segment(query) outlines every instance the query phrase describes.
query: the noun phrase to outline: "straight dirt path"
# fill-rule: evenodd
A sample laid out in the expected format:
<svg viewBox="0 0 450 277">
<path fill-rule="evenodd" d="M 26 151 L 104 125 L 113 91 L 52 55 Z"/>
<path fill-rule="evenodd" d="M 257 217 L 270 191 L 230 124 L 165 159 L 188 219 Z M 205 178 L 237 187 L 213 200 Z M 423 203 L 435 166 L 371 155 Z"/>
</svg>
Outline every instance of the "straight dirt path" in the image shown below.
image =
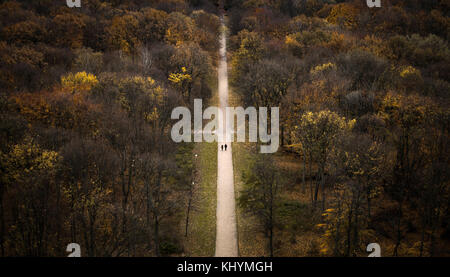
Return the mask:
<svg viewBox="0 0 450 277">
<path fill-rule="evenodd" d="M 218 142 L 218 148 L 217 200 L 216 244 L 215 257 L 238 257 L 237 225 L 235 207 L 235 200 L 233 171 L 232 154 L 232 149 L 230 141 Z M 225 116 L 225 109 L 228 105 L 228 75 L 226 49 L 226 38 L 225 25 L 222 18 L 222 32 L 220 42 L 220 58 L 218 70 L 218 82 L 219 106 Z M 225 144 L 227 145 L 226 151 L 220 148 Z M 223 126 L 226 126 L 226 121 L 224 119 Z M 228 128 L 223 128 L 226 133 Z M 224 138 L 228 137 L 224 134 Z"/>
</svg>

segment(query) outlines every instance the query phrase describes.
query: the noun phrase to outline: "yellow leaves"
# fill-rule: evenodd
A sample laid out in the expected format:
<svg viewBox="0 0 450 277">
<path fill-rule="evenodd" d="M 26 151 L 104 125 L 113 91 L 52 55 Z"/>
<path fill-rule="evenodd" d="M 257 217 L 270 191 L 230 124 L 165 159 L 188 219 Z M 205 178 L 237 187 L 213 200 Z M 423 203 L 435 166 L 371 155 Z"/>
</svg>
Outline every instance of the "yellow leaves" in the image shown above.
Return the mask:
<svg viewBox="0 0 450 277">
<path fill-rule="evenodd" d="M 179 88 L 183 88 L 185 84 L 189 83 L 192 81 L 192 77 L 191 76 L 187 71 L 186 67 L 182 67 L 181 70 L 181 72 L 177 73 L 170 73 L 168 80 L 174 84 L 175 85 L 181 87 Z"/>
<path fill-rule="evenodd" d="M 383 98 L 382 106 L 384 107 L 393 109 L 401 107 L 400 106 L 400 97 L 401 96 L 390 93 L 387 93 L 384 99 Z"/>
<path fill-rule="evenodd" d="M 346 27 L 351 28 L 355 27 L 358 19 L 359 11 L 352 3 L 342 3 L 340 4 L 334 5 L 330 13 L 326 19 L 329 23 L 336 24 L 342 24 Z"/>
<path fill-rule="evenodd" d="M 405 96 L 398 94 L 391 93 L 387 93 L 381 104 L 381 108 L 379 113 L 382 118 L 387 122 L 391 124 L 398 124 L 402 127 L 409 128 L 413 126 L 419 126 L 428 117 L 432 116 L 435 110 L 434 104 L 425 98 L 421 97 L 415 95 Z"/>
<path fill-rule="evenodd" d="M 359 170 L 352 173 L 356 176 L 363 176 L 365 173 L 366 172 L 362 169 Z"/>
<path fill-rule="evenodd" d="M 63 87 L 65 90 L 73 92 L 78 91 L 87 91 L 91 90 L 94 86 L 98 84 L 98 81 L 96 76 L 92 74 L 84 72 L 79 72 L 75 74 L 71 73 L 61 78 L 61 83 Z"/>
<path fill-rule="evenodd" d="M 240 40 L 239 48 L 233 56 L 232 62 L 231 62 L 233 70 L 232 73 L 232 79 L 238 80 L 244 69 L 247 64 L 259 61 L 263 55 L 265 50 L 263 40 L 261 36 L 256 32 L 249 32 L 246 30 L 239 32 L 238 36 Z"/>
<path fill-rule="evenodd" d="M 345 35 L 341 33 L 337 32 L 331 32 L 331 33 L 328 38 L 324 41 L 323 46 L 328 48 L 332 50 L 336 53 L 339 53 L 343 51 L 348 51 L 348 50 L 353 48 L 354 44 L 354 38 L 348 35 Z"/>
<path fill-rule="evenodd" d="M 322 218 L 323 217 L 333 216 L 335 211 L 335 209 L 329 208 L 330 209 L 326 209 L 322 214 Z M 316 226 L 320 227 L 324 227 L 326 225 L 324 224 L 319 224 Z M 319 226 L 320 225 L 322 226 Z"/>
<path fill-rule="evenodd" d="M 39 156 L 36 160 L 39 169 L 47 169 L 55 167 L 56 163 L 58 160 L 58 153 L 54 151 L 48 151 L 46 150 L 42 152 L 41 156 Z"/>
<path fill-rule="evenodd" d="M 288 34 L 285 39 L 285 44 L 289 47 L 299 47 L 301 46 L 299 42 L 298 42 L 296 38 L 296 34 Z"/>
<path fill-rule="evenodd" d="M 359 47 L 365 51 L 372 53 L 379 57 L 383 57 L 387 55 L 387 51 L 388 51 L 382 39 L 373 35 L 367 35 L 361 42 L 361 47 Z"/>
<path fill-rule="evenodd" d="M 184 82 L 185 81 L 191 81 L 192 79 L 190 74 L 178 73 L 171 73 L 169 76 L 168 80 L 173 83 L 175 84 L 179 84 Z"/>
<path fill-rule="evenodd" d="M 155 80 L 150 77 L 135 76 L 135 77 L 124 78 L 119 81 L 119 90 L 118 101 L 122 107 L 124 109 L 131 114 L 136 114 L 147 121 L 154 121 L 160 118 L 160 111 L 159 107 L 163 104 L 164 97 L 166 96 L 166 91 L 163 87 L 159 86 Z"/>
<path fill-rule="evenodd" d="M 159 117 L 159 113 L 157 108 L 155 107 L 154 107 L 151 113 L 146 113 L 145 117 L 148 122 L 156 121 Z"/>
<path fill-rule="evenodd" d="M 420 70 L 417 69 L 412 66 L 405 66 L 407 67 L 403 67 L 400 72 L 400 76 L 403 78 L 421 78 L 421 74 Z"/>
<path fill-rule="evenodd" d="M 120 80 L 126 83 L 131 83 L 139 87 L 146 88 L 144 89 L 149 89 L 154 87 L 156 83 L 155 80 L 150 77 L 146 77 L 136 76 L 130 78 L 122 80 Z"/>
<path fill-rule="evenodd" d="M 348 122 L 346 127 L 350 130 L 353 129 L 356 123 L 356 119 L 353 119 L 349 121 Z"/>
<path fill-rule="evenodd" d="M 322 255 L 326 255 L 328 253 L 328 249 L 326 244 L 321 244 L 320 252 Z"/>
<path fill-rule="evenodd" d="M 6 160 L 7 171 L 12 179 L 17 180 L 23 177 L 34 172 L 38 174 L 42 171 L 47 172 L 56 167 L 59 159 L 59 154 L 54 151 L 44 150 L 30 138 L 26 138 L 21 144 L 14 145 L 10 153 L 2 158 Z"/>
<path fill-rule="evenodd" d="M 356 121 L 357 120 L 353 120 L 347 121 L 345 117 L 341 117 L 335 113 L 328 110 L 324 110 L 319 112 L 306 112 L 301 118 L 301 123 L 300 128 L 303 129 L 312 128 L 315 126 L 322 128 L 322 127 L 330 130 L 333 129 L 349 130 L 352 129 Z M 326 132 L 328 130 L 322 130 Z"/>
<path fill-rule="evenodd" d="M 285 37 L 285 44 L 293 54 L 299 57 L 303 56 L 306 49 L 317 46 L 326 46 L 330 41 L 332 37 L 330 33 L 320 30 L 316 30 L 312 31 L 305 31 L 297 32 L 289 34 Z"/>
<path fill-rule="evenodd" d="M 326 64 L 319 65 L 311 69 L 310 73 L 313 74 L 315 74 L 328 71 L 334 69 L 336 69 L 336 65 L 334 63 L 328 62 L 330 63 L 324 63 Z"/>
</svg>

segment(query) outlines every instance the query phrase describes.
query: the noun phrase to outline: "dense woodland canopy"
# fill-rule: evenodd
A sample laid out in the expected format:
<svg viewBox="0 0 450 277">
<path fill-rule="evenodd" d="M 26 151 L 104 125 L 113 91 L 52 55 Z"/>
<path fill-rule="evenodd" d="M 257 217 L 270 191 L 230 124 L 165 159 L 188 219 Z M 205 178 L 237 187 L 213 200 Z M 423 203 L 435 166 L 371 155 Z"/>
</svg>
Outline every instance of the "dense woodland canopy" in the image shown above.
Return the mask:
<svg viewBox="0 0 450 277">
<path fill-rule="evenodd" d="M 2 1 L 0 8 L 0 33 L 1 141 L 0 238 L 1 256 L 65 256 L 67 244 L 73 242 L 81 244 L 83 256 L 104 256 L 167 255 L 182 252 L 182 237 L 176 229 L 191 184 L 192 160 L 192 145 L 176 145 L 170 140 L 171 112 L 174 106 L 188 105 L 193 98 L 209 98 L 218 48 L 217 36 L 220 24 L 215 4 L 198 1 L 112 1 L 82 0 L 82 8 L 68 8 L 64 1 L 45 1 Z"/>
<path fill-rule="evenodd" d="M 364 1 L 304 0 L 229 0 L 224 3 L 227 19 L 232 91 L 245 106 L 280 106 L 282 147 L 276 155 L 249 153 L 248 168 L 242 169 L 243 190 L 239 192 L 239 208 L 251 216 L 254 228 L 263 234 L 264 255 L 364 256 L 367 243 L 378 242 L 383 246 L 383 256 L 450 256 L 449 132 L 450 50 L 450 3 L 445 0 L 382 0 L 382 8 L 369 9 Z M 215 86 L 220 20 L 219 1 L 195 0 L 82 0 L 82 8 L 68 8 L 63 1 L 50 0 L 24 1 L 0 1 L 0 256 L 65 256 L 67 243 L 76 242 L 82 246 L 84 256 L 164 256 L 185 254 L 183 226 L 192 195 L 192 180 L 196 165 L 192 157 L 194 144 L 175 144 L 170 140 L 171 112 L 175 106 L 191 106 L 194 98 L 211 99 Z M 295 238 L 298 233 L 312 234 L 305 242 Z M 306 245 L 303 252 L 282 251 Z M 290 157 L 295 167 L 284 166 Z M 293 236 L 289 241 L 280 238 Z"/>
<path fill-rule="evenodd" d="M 280 106 L 283 152 L 294 152 L 294 162 L 289 165 L 288 153 L 275 155 L 280 167 L 273 169 L 283 174 L 269 175 L 266 163 L 271 166 L 275 160 L 255 155 L 253 166 L 243 172 L 244 191 L 240 200 L 241 207 L 259 219 L 261 231 L 268 242 L 264 255 L 317 255 L 354 256 L 367 255 L 366 246 L 373 241 L 381 244 L 383 255 L 433 256 L 449 254 L 449 150 L 448 145 L 450 80 L 448 74 L 450 63 L 449 40 L 450 22 L 448 1 L 382 1 L 382 7 L 369 9 L 364 1 L 323 1 L 319 0 L 289 1 L 227 1 L 232 52 L 232 84 L 236 92 L 247 105 L 264 106 Z M 298 237 L 299 232 L 310 235 Z M 298 245 L 308 245 L 304 250 Z"/>
</svg>

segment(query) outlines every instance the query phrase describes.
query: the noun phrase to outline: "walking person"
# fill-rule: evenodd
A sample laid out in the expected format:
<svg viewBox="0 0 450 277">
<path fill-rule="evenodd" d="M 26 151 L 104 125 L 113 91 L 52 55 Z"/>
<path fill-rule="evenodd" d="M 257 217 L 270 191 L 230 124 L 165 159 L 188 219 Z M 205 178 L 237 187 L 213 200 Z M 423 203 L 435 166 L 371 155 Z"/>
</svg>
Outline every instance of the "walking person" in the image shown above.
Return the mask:
<svg viewBox="0 0 450 277">
<path fill-rule="evenodd" d="M 227 144 L 225 144 L 225 152 L 227 149 Z"/>
<path fill-rule="evenodd" d="M 222 144 L 221 147 L 221 151 L 223 151 L 224 146 Z"/>
</svg>

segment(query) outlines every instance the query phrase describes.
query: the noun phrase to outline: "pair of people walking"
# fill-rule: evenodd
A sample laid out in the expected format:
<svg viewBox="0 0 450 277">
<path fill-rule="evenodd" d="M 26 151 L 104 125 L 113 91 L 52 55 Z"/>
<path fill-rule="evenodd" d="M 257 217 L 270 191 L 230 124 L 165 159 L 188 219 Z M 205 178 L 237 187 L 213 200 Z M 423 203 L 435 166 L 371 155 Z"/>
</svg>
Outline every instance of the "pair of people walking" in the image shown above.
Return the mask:
<svg viewBox="0 0 450 277">
<path fill-rule="evenodd" d="M 224 148 L 226 152 L 227 148 L 227 144 L 223 145 L 221 145 L 221 151 L 224 151 Z"/>
</svg>

